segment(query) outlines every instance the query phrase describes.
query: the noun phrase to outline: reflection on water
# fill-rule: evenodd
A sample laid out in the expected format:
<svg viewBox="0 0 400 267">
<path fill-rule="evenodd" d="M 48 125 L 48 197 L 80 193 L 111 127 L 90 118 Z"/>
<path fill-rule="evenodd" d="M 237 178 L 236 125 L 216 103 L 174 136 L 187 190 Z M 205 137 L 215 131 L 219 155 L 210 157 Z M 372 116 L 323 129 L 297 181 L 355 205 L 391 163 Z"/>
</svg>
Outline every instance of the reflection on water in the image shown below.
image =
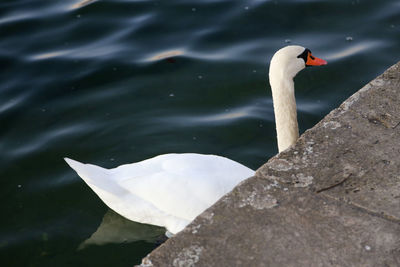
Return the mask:
<svg viewBox="0 0 400 267">
<path fill-rule="evenodd" d="M 98 47 L 95 45 L 90 45 L 86 47 L 81 47 L 77 49 L 66 50 L 49 52 L 42 53 L 29 57 L 33 60 L 38 60 L 49 59 L 57 57 L 64 57 L 68 56 L 69 58 L 84 59 L 96 58 L 103 57 L 107 58 L 118 52 L 122 50 L 121 46 L 116 45 L 110 46 Z"/>
<path fill-rule="evenodd" d="M 95 232 L 87 239 L 80 244 L 78 248 L 80 250 L 92 245 L 99 245 L 116 244 L 129 243 L 140 240 L 153 243 L 158 242 L 167 238 L 164 235 L 165 229 L 160 227 L 145 225 L 128 220 L 109 209 L 104 216 L 99 226 Z"/>
<path fill-rule="evenodd" d="M 226 109 L 221 112 L 217 112 L 209 113 L 198 115 L 193 114 L 189 115 L 163 118 L 161 121 L 168 121 L 173 124 L 178 125 L 184 126 L 203 125 L 208 125 L 217 124 L 222 125 L 232 123 L 241 119 L 254 119 L 273 120 L 272 101 L 269 99 L 264 101 L 257 100 L 249 103 L 242 103 L 240 107 L 233 107 L 229 109 Z"/>
<path fill-rule="evenodd" d="M 72 9 L 77 9 L 93 3 L 97 1 L 98 0 L 84 0 L 79 2 L 78 2 L 72 5 L 71 8 Z"/>
<path fill-rule="evenodd" d="M 39 60 L 48 59 L 61 56 L 66 55 L 70 53 L 70 51 L 54 51 L 56 52 L 51 52 L 35 55 L 30 58 L 33 60 Z"/>
<path fill-rule="evenodd" d="M 151 62 L 152 61 L 156 61 L 165 59 L 170 58 L 181 55 L 185 54 L 183 50 L 170 50 L 172 51 L 167 51 L 159 53 L 156 53 L 158 54 L 152 56 L 145 61 L 147 61 Z"/>
<path fill-rule="evenodd" d="M 363 42 L 356 44 L 352 45 L 349 47 L 342 48 L 341 50 L 336 52 L 332 54 L 328 54 L 326 57 L 327 60 L 334 60 L 348 57 L 353 56 L 361 52 L 365 52 L 364 53 L 368 52 L 368 50 L 375 48 L 382 47 L 382 42 L 376 41 L 366 41 L 368 42 Z"/>
</svg>

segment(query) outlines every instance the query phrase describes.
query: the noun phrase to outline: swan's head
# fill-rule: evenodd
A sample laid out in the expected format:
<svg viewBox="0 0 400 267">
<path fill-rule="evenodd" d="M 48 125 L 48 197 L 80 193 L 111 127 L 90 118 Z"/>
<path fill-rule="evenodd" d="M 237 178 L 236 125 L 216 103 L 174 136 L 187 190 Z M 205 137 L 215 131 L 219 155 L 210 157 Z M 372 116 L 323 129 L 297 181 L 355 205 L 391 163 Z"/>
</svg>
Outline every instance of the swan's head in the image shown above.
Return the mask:
<svg viewBox="0 0 400 267">
<path fill-rule="evenodd" d="M 291 45 L 292 46 L 287 46 L 277 51 L 274 55 L 271 60 L 270 67 L 270 71 L 269 75 L 279 75 L 277 76 L 293 79 L 299 71 L 303 69 L 308 66 L 316 66 L 325 65 L 328 63 L 324 60 L 313 56 L 310 50 L 301 46 Z"/>
</svg>

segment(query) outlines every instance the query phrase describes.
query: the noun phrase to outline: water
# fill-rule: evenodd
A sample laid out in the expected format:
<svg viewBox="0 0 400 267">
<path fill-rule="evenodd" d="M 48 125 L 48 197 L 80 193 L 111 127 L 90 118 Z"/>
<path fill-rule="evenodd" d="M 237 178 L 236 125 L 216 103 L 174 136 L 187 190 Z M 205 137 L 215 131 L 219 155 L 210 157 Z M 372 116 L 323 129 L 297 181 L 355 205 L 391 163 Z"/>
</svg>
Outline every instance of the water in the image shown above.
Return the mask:
<svg viewBox="0 0 400 267">
<path fill-rule="evenodd" d="M 277 49 L 288 44 L 300 44 L 311 49 L 315 55 L 329 61 L 328 66 L 306 69 L 295 79 L 301 132 L 311 127 L 344 100 L 399 59 L 400 45 L 400 4 L 397 0 L 389 1 L 335 0 L 272 1 L 252 0 L 245 1 L 203 0 L 136 1 L 130 0 L 96 1 L 51 1 L 8 0 L 0 2 L 0 165 L 2 216 L 0 232 L 1 266 L 132 266 L 164 240 L 162 228 L 132 223 L 111 212 L 61 159 L 66 156 L 82 161 L 112 167 L 169 152 L 189 152 L 218 154 L 242 163 L 251 168 L 257 168 L 277 152 L 271 98 L 267 77 L 268 61 Z"/>
</svg>

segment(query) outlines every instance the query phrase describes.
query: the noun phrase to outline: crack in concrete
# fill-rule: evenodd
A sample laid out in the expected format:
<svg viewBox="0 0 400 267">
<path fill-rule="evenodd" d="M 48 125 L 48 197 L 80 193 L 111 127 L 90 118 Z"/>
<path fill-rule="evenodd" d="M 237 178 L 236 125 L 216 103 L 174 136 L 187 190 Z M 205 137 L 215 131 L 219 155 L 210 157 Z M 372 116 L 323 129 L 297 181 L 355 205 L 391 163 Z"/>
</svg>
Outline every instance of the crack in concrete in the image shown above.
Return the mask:
<svg viewBox="0 0 400 267">
<path fill-rule="evenodd" d="M 360 205 L 356 203 L 349 200 L 343 199 L 342 201 L 341 197 L 336 197 L 331 195 L 327 193 L 322 193 L 322 195 L 326 197 L 341 203 L 343 203 L 352 207 L 360 211 L 369 215 L 383 219 L 390 222 L 395 223 L 400 225 L 400 218 L 398 218 L 394 216 L 380 212 L 368 209 L 369 208 Z"/>
<path fill-rule="evenodd" d="M 349 174 L 340 181 L 327 187 L 321 188 L 317 190 L 316 189 L 316 193 L 319 193 L 333 188 L 337 186 L 342 185 L 351 175 L 352 177 L 352 173 Z"/>
</svg>

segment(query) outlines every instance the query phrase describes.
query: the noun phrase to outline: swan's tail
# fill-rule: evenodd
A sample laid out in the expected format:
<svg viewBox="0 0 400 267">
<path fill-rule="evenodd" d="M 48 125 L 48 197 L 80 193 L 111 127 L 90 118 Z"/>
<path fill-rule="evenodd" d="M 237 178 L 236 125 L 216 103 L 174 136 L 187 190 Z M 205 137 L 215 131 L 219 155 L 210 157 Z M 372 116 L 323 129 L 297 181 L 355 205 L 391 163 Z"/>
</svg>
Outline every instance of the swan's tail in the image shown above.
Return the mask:
<svg viewBox="0 0 400 267">
<path fill-rule="evenodd" d="M 91 164 L 84 164 L 68 158 L 63 158 L 67 163 L 88 185 L 100 198 L 108 207 L 123 216 L 131 220 L 144 223 L 162 226 L 167 226 L 166 220 L 173 216 L 168 216 L 153 205 L 126 189 L 119 184 L 118 175 L 107 169 Z"/>
<path fill-rule="evenodd" d="M 115 182 L 109 170 L 95 165 L 90 164 L 86 164 L 67 158 L 63 158 L 71 168 L 75 170 L 78 175 L 99 195 L 99 190 L 103 191 L 107 191 L 112 194 L 118 194 L 121 189 Z"/>
<path fill-rule="evenodd" d="M 78 175 L 84 179 L 85 181 L 87 180 L 100 179 L 108 174 L 108 170 L 95 165 L 89 164 L 84 164 L 82 163 L 68 158 L 64 158 L 64 159 L 70 167 L 76 171 Z"/>
<path fill-rule="evenodd" d="M 65 157 L 64 159 L 69 166 L 77 172 L 79 176 L 89 176 L 89 172 L 90 173 L 86 167 L 85 166 L 87 165 L 69 158 Z"/>
</svg>

